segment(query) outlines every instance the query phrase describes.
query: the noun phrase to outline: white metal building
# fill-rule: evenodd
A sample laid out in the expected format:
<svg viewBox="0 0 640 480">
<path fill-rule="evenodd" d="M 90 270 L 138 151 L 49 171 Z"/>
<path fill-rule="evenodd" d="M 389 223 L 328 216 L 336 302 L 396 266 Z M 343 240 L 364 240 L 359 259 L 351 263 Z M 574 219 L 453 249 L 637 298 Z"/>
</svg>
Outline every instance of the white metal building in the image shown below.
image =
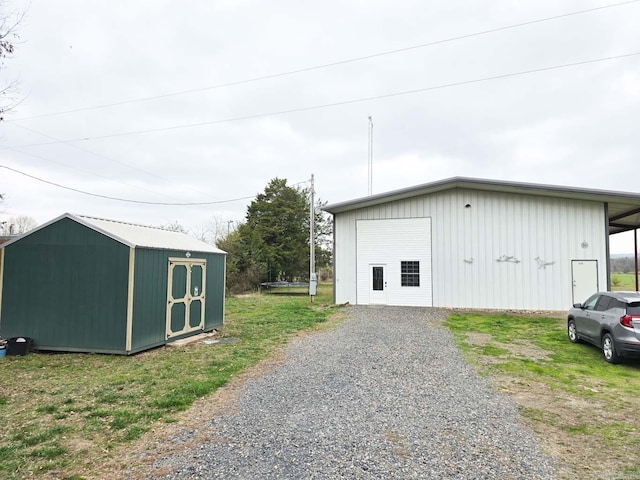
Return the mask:
<svg viewBox="0 0 640 480">
<path fill-rule="evenodd" d="M 640 224 L 640 194 L 458 177 L 326 206 L 325 210 L 334 214 L 334 298 L 336 303 L 403 305 L 491 309 L 522 309 L 565 310 L 576 302 L 580 302 L 596 291 L 609 289 L 609 235 L 637 228 Z"/>
</svg>

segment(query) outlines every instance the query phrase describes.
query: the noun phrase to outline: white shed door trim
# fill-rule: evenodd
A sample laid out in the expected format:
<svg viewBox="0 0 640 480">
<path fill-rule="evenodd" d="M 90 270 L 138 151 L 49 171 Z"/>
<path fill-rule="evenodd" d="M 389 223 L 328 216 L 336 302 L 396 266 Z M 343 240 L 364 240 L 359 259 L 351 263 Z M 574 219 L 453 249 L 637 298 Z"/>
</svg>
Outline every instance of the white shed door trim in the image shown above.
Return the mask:
<svg viewBox="0 0 640 480">
<path fill-rule="evenodd" d="M 360 220 L 356 221 L 357 304 L 379 304 L 417 306 L 432 306 L 431 222 L 431 218 L 409 218 L 405 219 Z M 402 262 L 411 262 L 412 266 L 419 267 L 419 277 L 413 277 L 411 282 L 403 281 L 401 268 Z M 374 290 L 373 281 L 374 267 L 383 267 L 383 290 Z"/>
<path fill-rule="evenodd" d="M 180 335 L 204 329 L 205 323 L 206 268 L 206 259 L 195 259 L 169 258 L 168 267 L 166 326 L 166 339 Z"/>
</svg>

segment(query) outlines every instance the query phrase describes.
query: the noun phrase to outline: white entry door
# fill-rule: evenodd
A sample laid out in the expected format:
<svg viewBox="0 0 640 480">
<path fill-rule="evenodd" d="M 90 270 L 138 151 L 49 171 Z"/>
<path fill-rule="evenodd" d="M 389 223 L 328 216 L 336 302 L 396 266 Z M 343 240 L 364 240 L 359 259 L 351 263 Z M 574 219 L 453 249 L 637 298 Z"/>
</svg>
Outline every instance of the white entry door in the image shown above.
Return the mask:
<svg viewBox="0 0 640 480">
<path fill-rule="evenodd" d="M 572 280 L 573 304 L 583 302 L 599 290 L 598 279 L 597 260 L 572 260 Z"/>
<path fill-rule="evenodd" d="M 370 285 L 369 304 L 387 304 L 387 282 L 385 276 L 385 265 L 370 265 L 369 272 L 370 270 Z"/>
</svg>

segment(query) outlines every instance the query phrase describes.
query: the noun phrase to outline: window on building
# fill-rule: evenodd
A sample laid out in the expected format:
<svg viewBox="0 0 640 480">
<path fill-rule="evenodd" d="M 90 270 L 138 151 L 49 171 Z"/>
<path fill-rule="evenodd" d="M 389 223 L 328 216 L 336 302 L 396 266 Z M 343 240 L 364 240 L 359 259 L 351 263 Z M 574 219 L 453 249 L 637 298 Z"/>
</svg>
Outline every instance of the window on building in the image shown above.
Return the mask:
<svg viewBox="0 0 640 480">
<path fill-rule="evenodd" d="M 401 286 L 405 287 L 420 287 L 420 261 L 401 261 Z"/>
</svg>

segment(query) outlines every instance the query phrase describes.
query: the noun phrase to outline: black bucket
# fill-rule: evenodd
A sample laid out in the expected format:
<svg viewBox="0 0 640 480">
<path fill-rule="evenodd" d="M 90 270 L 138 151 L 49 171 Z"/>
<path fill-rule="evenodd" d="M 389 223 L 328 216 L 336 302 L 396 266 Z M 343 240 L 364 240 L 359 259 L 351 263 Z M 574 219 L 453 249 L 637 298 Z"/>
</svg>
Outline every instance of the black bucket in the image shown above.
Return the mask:
<svg viewBox="0 0 640 480">
<path fill-rule="evenodd" d="M 25 355 L 29 353 L 31 347 L 32 339 L 27 337 L 14 337 L 7 340 L 6 355 L 11 356 L 18 356 Z"/>
</svg>

